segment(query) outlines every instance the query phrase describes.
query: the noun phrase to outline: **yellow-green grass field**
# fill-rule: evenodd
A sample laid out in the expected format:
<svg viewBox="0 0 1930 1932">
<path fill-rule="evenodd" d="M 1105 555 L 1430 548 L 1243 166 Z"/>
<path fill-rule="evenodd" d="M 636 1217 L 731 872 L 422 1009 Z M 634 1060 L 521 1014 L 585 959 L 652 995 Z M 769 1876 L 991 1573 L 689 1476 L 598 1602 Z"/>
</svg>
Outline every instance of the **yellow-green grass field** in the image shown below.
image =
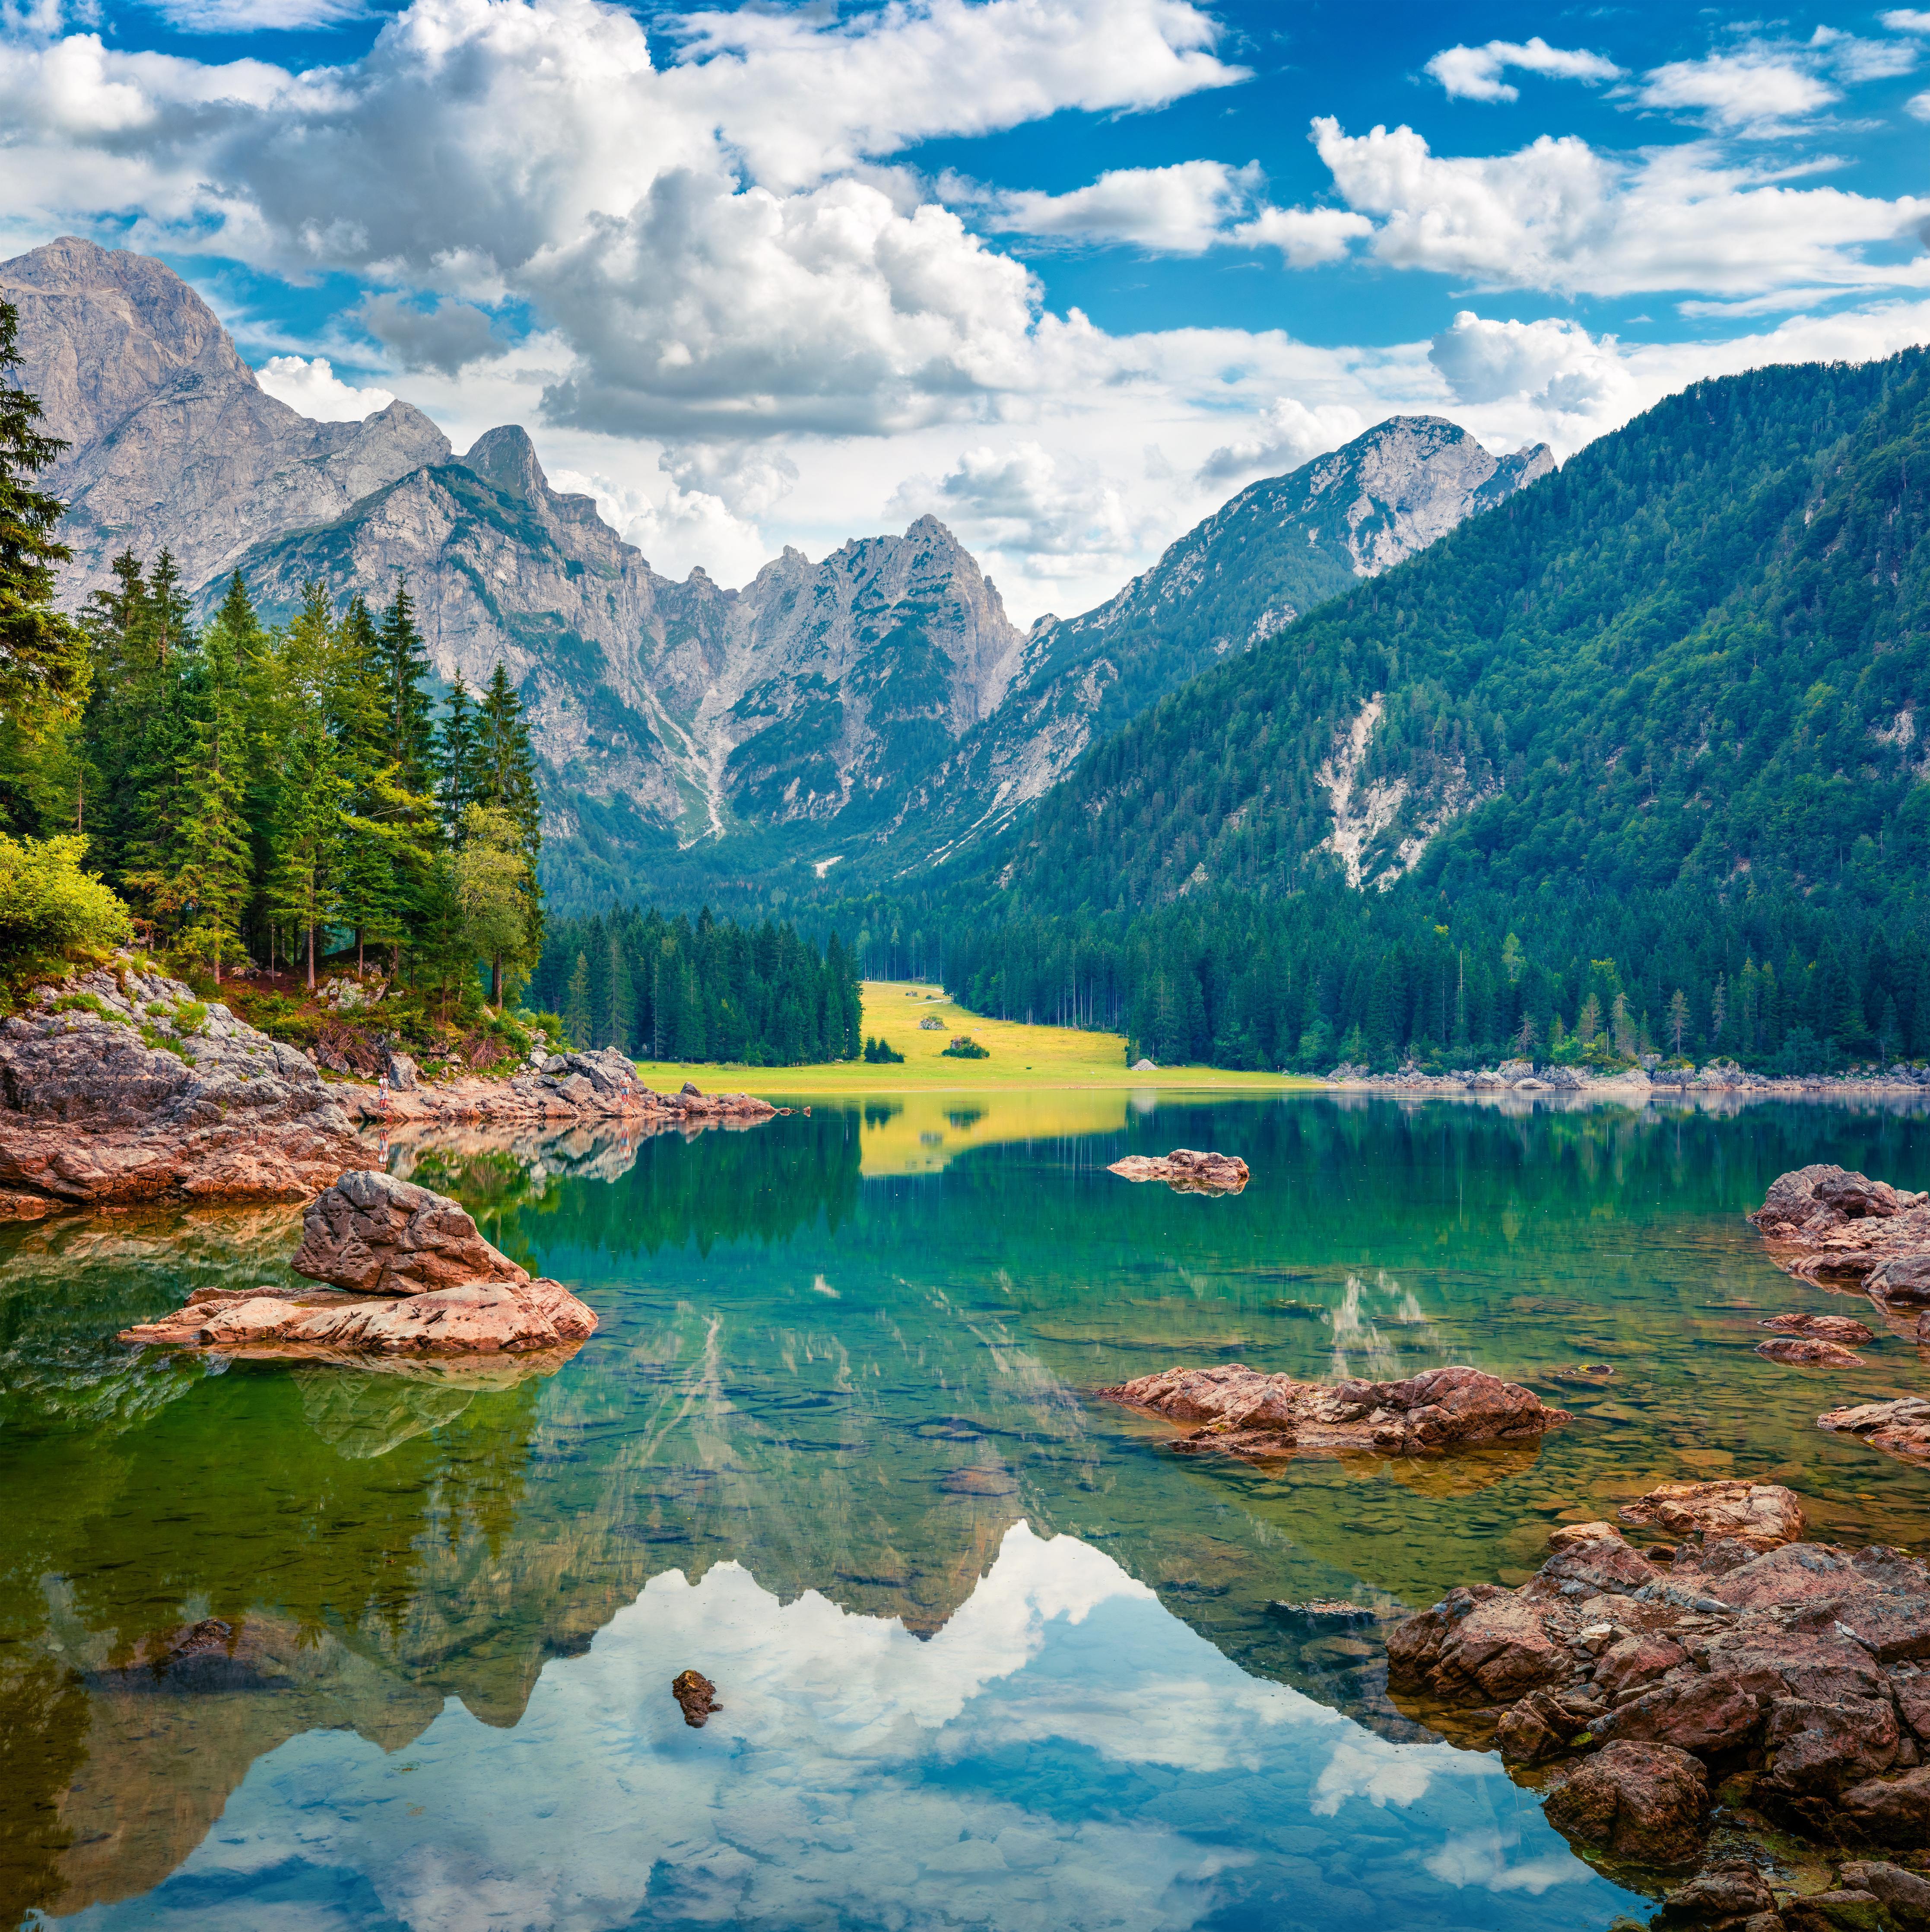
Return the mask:
<svg viewBox="0 0 1930 1932">
<path fill-rule="evenodd" d="M 1118 1131 L 1131 1108 L 1148 1109 L 1160 1092 L 1274 1093 L 1318 1087 L 1323 1083 L 1287 1076 L 1189 1066 L 1134 1072 L 1126 1065 L 1123 1036 L 1002 1021 L 970 1013 L 931 986 L 866 981 L 862 987 L 865 1034 L 882 1036 L 905 1057 L 904 1064 L 853 1063 L 781 1068 L 638 1063 L 645 1084 L 661 1090 L 691 1080 L 707 1091 L 749 1091 L 788 1106 L 865 1100 L 861 1169 L 866 1176 L 934 1173 L 968 1150 L 996 1143 Z M 958 1034 L 967 1034 L 989 1051 L 984 1060 L 943 1058 L 943 1048 Z M 928 1016 L 941 1022 L 934 1030 L 919 1024 Z"/>
<path fill-rule="evenodd" d="M 905 1058 L 903 1065 L 848 1062 L 796 1067 L 767 1068 L 638 1062 L 644 1083 L 659 1090 L 690 1079 L 706 1090 L 744 1091 L 783 1098 L 1018 1089 L 1215 1090 L 1274 1092 L 1320 1084 L 1279 1075 L 1188 1066 L 1135 1072 L 1127 1066 L 1122 1036 L 995 1019 L 969 1012 L 933 986 L 868 981 L 862 983 L 863 1034 L 881 1036 Z M 943 1054 L 952 1037 L 966 1034 L 989 1051 L 984 1059 L 954 1059 Z M 923 1030 L 919 1022 L 930 1016 L 941 1022 L 937 1029 Z"/>
</svg>

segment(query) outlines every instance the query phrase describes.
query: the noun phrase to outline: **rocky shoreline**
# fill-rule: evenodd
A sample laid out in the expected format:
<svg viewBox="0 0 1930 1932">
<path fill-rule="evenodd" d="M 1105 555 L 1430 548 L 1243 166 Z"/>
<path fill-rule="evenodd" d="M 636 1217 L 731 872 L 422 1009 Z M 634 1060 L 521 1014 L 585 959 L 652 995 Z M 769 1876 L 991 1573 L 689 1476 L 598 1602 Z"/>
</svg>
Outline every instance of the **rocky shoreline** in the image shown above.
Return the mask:
<svg viewBox="0 0 1930 1932">
<path fill-rule="evenodd" d="M 1342 1064 L 1323 1076 L 1326 1084 L 1338 1090 L 1407 1094 L 1597 1099 L 1637 1105 L 1660 1099 L 1753 1100 L 1913 1096 L 1930 1098 L 1930 1070 L 1899 1064 L 1878 1072 L 1770 1077 L 1722 1061 L 1698 1069 L 1635 1068 L 1611 1074 L 1585 1067 L 1536 1066 L 1528 1061 L 1512 1061 L 1491 1069 L 1458 1070 L 1431 1075 L 1411 1066 L 1393 1073 L 1374 1073 L 1363 1066 Z"/>
<path fill-rule="evenodd" d="M 1804 1519 L 1797 1498 L 1778 1486 L 1734 1482 L 1669 1485 L 1620 1511 L 1625 1521 L 1671 1539 L 1638 1550 L 1607 1522 L 1568 1526 L 1554 1534 L 1548 1560 L 1518 1589 L 1486 1583 L 1461 1587 L 1389 1634 L 1389 1683 L 1398 1704 L 1438 1724 L 1463 1712 L 1457 1742 L 1489 1744 L 1548 1790 L 1547 1816 L 1587 1855 L 1632 1875 L 1685 1871 L 1702 1862 L 1719 1810 L 1729 1851 L 1668 1893 L 1659 1924 L 1745 1927 L 1751 1932 L 1920 1924 L 1878 1901 L 1930 1900 L 1930 1883 L 1891 1859 L 1920 1859 L 1930 1838 L 1930 1575 L 1922 1560 L 1881 1546 L 1854 1552 L 1800 1540 Z M 1792 1833 L 1841 1868 L 1828 1892 L 1802 1898 L 1760 1840 L 1764 1831 Z"/>
<path fill-rule="evenodd" d="M 167 1203 L 307 1201 L 346 1173 L 379 1166 L 386 1130 L 417 1133 L 475 1125 L 508 1128 L 616 1124 L 640 1134 L 715 1126 L 749 1126 L 780 1111 L 751 1094 L 703 1094 L 693 1084 L 663 1095 L 642 1086 L 632 1064 L 616 1051 L 557 1052 L 507 1079 L 471 1078 L 433 1085 L 422 1082 L 406 1056 L 391 1052 L 382 1084 L 328 1079 L 310 1058 L 246 1024 L 219 1001 L 202 1001 L 189 987 L 127 957 L 38 992 L 34 1008 L 0 1022 L 0 1220 L 35 1219 L 58 1209 Z"/>
</svg>

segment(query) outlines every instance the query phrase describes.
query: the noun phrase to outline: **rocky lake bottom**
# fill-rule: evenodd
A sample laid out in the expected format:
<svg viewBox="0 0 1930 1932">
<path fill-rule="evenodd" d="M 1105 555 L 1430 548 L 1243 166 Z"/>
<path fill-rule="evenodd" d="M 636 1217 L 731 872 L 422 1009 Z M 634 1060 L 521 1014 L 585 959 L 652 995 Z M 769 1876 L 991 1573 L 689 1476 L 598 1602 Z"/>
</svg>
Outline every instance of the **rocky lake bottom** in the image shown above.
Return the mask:
<svg viewBox="0 0 1930 1932">
<path fill-rule="evenodd" d="M 129 1352 L 112 1337 L 205 1287 L 287 1280 L 299 1208 L 99 1213 L 0 1231 L 0 1924 L 294 1932 L 472 1928 L 1604 1928 L 1655 1900 L 1586 1864 L 1545 1819 L 1534 1782 L 1387 1690 L 1385 1629 L 1460 1583 L 1524 1581 L 1560 1524 L 1599 1520 L 1661 1481 L 1744 1475 L 1795 1490 L 1820 1541 L 1930 1546 L 1930 1472 L 1815 1428 L 1824 1409 L 1930 1387 L 1930 1360 L 1883 1324 L 1855 1366 L 1815 1369 L 1759 1358 L 1763 1321 L 1794 1310 L 1868 1315 L 1868 1305 L 1779 1273 L 1743 1217 L 1782 1171 L 1828 1161 L 1915 1189 L 1930 1178 L 1930 1102 L 1524 1105 L 1350 1095 L 1190 1102 L 1168 1095 L 978 1092 L 825 1105 L 741 1132 L 397 1141 L 391 1166 L 464 1202 L 497 1246 L 583 1297 L 601 1325 L 571 1358 L 349 1367 Z M 1431 1460 L 1307 1457 L 1266 1467 L 1170 1451 L 1174 1430 L 1092 1394 L 1155 1369 L 1239 1361 L 1304 1378 L 1395 1377 L 1462 1361 L 1523 1383 L 1574 1417 L 1539 1442 Z M 1108 1164 L 1178 1147 L 1224 1149 L 1249 1164 L 1243 1192 L 1215 1198 L 1120 1180 Z M 694 1727 L 670 1689 L 686 1670 L 715 1685 L 716 1710 Z M 1344 1600 L 1352 1619 L 1290 1607 Z"/>
</svg>

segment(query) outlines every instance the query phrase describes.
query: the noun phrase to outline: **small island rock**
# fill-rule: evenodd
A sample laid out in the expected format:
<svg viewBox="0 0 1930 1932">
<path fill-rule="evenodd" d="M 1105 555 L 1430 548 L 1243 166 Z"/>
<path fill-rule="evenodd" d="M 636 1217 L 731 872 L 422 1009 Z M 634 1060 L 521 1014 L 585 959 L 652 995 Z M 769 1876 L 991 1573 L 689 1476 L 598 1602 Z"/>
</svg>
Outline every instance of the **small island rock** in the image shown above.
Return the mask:
<svg viewBox="0 0 1930 1932">
<path fill-rule="evenodd" d="M 127 1343 L 330 1358 L 403 1354 L 478 1355 L 558 1351 L 577 1346 L 597 1328 L 595 1312 L 555 1281 L 535 1279 L 484 1240 L 459 1203 L 383 1173 L 355 1172 L 323 1193 L 307 1211 L 303 1242 L 292 1264 L 298 1271 L 334 1286 L 313 1293 L 266 1286 L 250 1293 L 200 1291 L 171 1316 L 124 1331 Z"/>
<path fill-rule="evenodd" d="M 1854 1406 L 1830 1411 L 1818 1418 L 1818 1426 L 1827 1431 L 1854 1436 L 1878 1450 L 1908 1460 L 1930 1461 L 1930 1398 L 1908 1397 Z"/>
<path fill-rule="evenodd" d="M 1163 1180 L 1176 1192 L 1215 1195 L 1239 1193 L 1250 1178 L 1248 1166 L 1242 1159 L 1216 1152 L 1180 1148 L 1164 1156 L 1128 1156 L 1110 1165 L 1108 1171 L 1134 1182 Z"/>
</svg>

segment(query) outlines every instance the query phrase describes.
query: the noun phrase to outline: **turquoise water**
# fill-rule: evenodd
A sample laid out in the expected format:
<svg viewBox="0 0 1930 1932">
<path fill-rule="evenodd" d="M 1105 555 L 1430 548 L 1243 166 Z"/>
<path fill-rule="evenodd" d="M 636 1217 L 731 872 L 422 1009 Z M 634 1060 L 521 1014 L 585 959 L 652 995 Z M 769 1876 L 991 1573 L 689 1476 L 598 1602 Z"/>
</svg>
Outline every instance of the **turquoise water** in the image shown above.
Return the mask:
<svg viewBox="0 0 1930 1932">
<path fill-rule="evenodd" d="M 1378 1623 L 1323 1629 L 1276 1606 L 1335 1595 L 1392 1616 L 1461 1581 L 1527 1574 L 1554 1522 L 1597 1515 L 1665 1476 L 1773 1474 L 1805 1496 L 1820 1534 L 1922 1545 L 1930 1535 L 1930 1476 L 1814 1430 L 1822 1407 L 1926 1385 L 1915 1348 L 1886 1333 L 1851 1371 L 1794 1370 L 1752 1354 L 1767 1314 L 1845 1304 L 1769 1268 L 1740 1215 L 1783 1168 L 1825 1158 L 1922 1186 L 1930 1139 L 1918 1114 L 1779 1106 L 1731 1117 L 1314 1100 L 1183 1102 L 976 1094 L 814 1108 L 744 1134 L 391 1152 L 398 1166 L 465 1198 L 502 1246 L 583 1293 L 604 1325 L 565 1364 L 415 1376 L 127 1358 L 110 1336 L 202 1282 L 268 1280 L 293 1250 L 295 1216 L 279 1210 L 84 1218 L 0 1233 L 0 1922 L 118 1928 L 1112 1927 L 1600 1927 L 1646 1904 L 1577 1858 L 1493 1756 L 1444 1744 L 1388 1696 Z M 1172 1455 L 1167 1429 L 1092 1401 L 1095 1385 L 1171 1362 L 1239 1360 L 1312 1376 L 1470 1361 L 1535 1384 L 1576 1418 L 1541 1448 L 1435 1465 L 1301 1461 L 1273 1472 Z M 1208 1201 L 1117 1180 L 1106 1162 L 1182 1144 L 1243 1154 L 1254 1177 L 1243 1196 Z M 685 1726 L 668 1685 L 687 1666 L 715 1680 L 722 1708 L 700 1732 Z M 1579 1362 L 1614 1366 L 1604 1387 L 1560 1379 Z"/>
</svg>

